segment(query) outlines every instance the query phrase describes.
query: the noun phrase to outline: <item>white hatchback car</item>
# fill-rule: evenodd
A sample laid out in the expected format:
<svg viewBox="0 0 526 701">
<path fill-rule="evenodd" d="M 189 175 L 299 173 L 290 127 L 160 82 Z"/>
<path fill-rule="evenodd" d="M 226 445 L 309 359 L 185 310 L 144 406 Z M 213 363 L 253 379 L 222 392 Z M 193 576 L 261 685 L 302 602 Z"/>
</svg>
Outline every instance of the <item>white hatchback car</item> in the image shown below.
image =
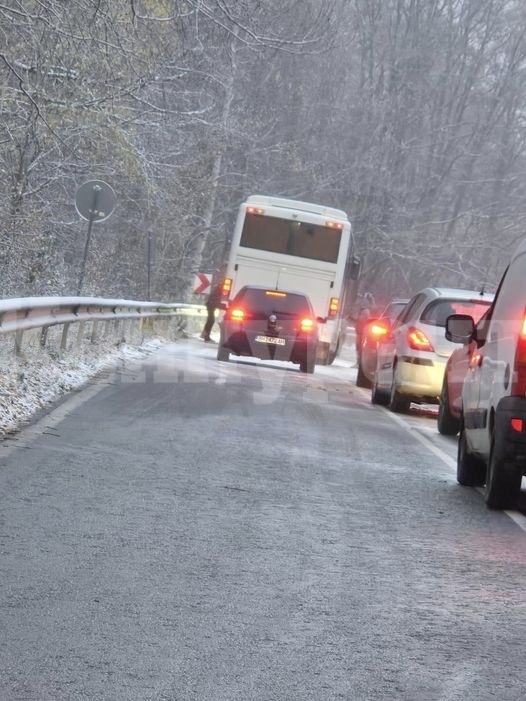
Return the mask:
<svg viewBox="0 0 526 701">
<path fill-rule="evenodd" d="M 374 404 L 388 405 L 392 411 L 400 412 L 408 410 L 411 402 L 438 404 L 447 360 L 451 354 L 458 346 L 445 338 L 444 326 L 449 315 L 456 314 L 467 314 L 477 321 L 490 305 L 493 296 L 473 290 L 430 287 L 420 291 L 410 300 L 402 313 L 394 322 L 389 332 L 381 340 L 378 346 L 376 371 L 373 380 L 371 400 Z"/>
</svg>

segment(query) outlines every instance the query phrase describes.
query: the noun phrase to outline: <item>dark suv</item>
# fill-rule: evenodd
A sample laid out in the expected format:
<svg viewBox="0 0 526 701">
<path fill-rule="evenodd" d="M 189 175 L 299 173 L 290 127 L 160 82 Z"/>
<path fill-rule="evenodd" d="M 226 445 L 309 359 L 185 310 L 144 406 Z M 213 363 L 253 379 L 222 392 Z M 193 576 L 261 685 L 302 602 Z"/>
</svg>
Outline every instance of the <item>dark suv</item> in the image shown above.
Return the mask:
<svg viewBox="0 0 526 701">
<path fill-rule="evenodd" d="M 238 355 L 265 359 L 289 361 L 299 364 L 301 372 L 314 373 L 317 341 L 317 321 L 309 298 L 303 294 L 252 286 L 244 286 L 237 294 L 230 303 L 220 323 L 220 339 L 217 356 L 219 361 L 228 361 L 231 353 Z"/>
</svg>

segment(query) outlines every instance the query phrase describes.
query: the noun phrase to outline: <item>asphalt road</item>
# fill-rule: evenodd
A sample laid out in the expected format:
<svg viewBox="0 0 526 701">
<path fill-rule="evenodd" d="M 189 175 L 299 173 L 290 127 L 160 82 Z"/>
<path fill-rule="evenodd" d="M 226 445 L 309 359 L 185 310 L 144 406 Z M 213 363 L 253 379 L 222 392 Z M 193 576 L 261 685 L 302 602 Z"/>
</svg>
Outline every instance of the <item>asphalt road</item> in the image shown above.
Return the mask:
<svg viewBox="0 0 526 701">
<path fill-rule="evenodd" d="M 290 365 L 244 360 L 218 364 L 214 347 L 193 340 L 165 347 L 140 365 L 133 363 L 95 381 L 27 429 L 0 446 L 0 701 L 119 700 L 292 700 L 517 701 L 526 697 L 526 665 L 523 652 L 526 617 L 526 520 L 522 514 L 489 511 L 477 490 L 458 487 L 454 477 L 455 440 L 437 435 L 434 415 L 420 411 L 401 417 L 370 404 L 369 393 L 354 386 L 350 355 L 308 377 Z"/>
</svg>

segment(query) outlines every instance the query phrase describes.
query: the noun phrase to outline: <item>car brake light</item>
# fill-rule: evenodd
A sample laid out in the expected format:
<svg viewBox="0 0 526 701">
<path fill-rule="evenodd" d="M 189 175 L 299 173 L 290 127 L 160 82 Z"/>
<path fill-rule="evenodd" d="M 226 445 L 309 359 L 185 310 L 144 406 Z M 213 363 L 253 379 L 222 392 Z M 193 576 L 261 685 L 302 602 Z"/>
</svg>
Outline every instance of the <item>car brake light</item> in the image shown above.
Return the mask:
<svg viewBox="0 0 526 701">
<path fill-rule="evenodd" d="M 245 317 L 245 313 L 243 309 L 235 308 L 231 310 L 230 309 L 229 314 L 230 318 L 234 321 L 239 321 L 239 322 L 243 321 Z"/>
<path fill-rule="evenodd" d="M 388 333 L 388 327 L 385 325 L 378 322 L 371 322 L 367 330 L 367 332 L 373 339 L 377 340 Z"/>
<path fill-rule="evenodd" d="M 526 310 L 525 308 L 520 323 L 514 366 L 514 371 L 512 376 L 511 395 L 522 395 L 526 394 Z"/>
<path fill-rule="evenodd" d="M 311 318 L 303 318 L 300 322 L 300 328 L 302 332 L 312 332 L 314 328 L 314 320 Z"/>
<path fill-rule="evenodd" d="M 511 425 L 512 429 L 518 432 L 522 432 L 524 424 L 523 425 L 523 420 L 519 418 L 512 418 L 511 421 Z"/>
<path fill-rule="evenodd" d="M 230 294 L 232 286 L 232 279 L 228 278 L 223 279 L 222 290 L 222 296 L 228 298 Z"/>
<path fill-rule="evenodd" d="M 335 297 L 331 297 L 329 305 L 328 316 L 329 318 L 333 318 L 337 315 L 339 307 L 339 298 Z"/>
<path fill-rule="evenodd" d="M 434 348 L 424 332 L 414 327 L 410 327 L 408 330 L 408 334 L 407 338 L 409 346 L 412 350 L 424 351 L 428 351 L 433 352 Z"/>
<path fill-rule="evenodd" d="M 246 210 L 247 214 L 263 215 L 264 213 L 264 209 L 252 206 L 248 206 Z"/>
<path fill-rule="evenodd" d="M 265 293 L 268 296 L 278 297 L 281 298 L 285 298 L 287 297 L 287 293 L 271 290 L 266 290 Z"/>
<path fill-rule="evenodd" d="M 325 221 L 325 226 L 329 228 L 333 228 L 342 230 L 343 228 L 343 223 L 341 222 L 329 221 Z"/>
</svg>

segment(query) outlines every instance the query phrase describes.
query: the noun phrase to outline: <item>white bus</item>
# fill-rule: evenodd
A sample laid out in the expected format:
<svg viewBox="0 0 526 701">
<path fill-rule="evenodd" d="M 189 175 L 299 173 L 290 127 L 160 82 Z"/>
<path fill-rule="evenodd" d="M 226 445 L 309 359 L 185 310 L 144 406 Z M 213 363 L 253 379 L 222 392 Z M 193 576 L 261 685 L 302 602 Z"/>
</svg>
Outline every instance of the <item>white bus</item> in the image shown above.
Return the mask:
<svg viewBox="0 0 526 701">
<path fill-rule="evenodd" d="M 245 285 L 260 285 L 275 289 L 301 292 L 309 296 L 316 314 L 325 321 L 319 325 L 318 363 L 332 363 L 343 342 L 347 323 L 344 317 L 346 295 L 348 291 L 350 278 L 357 275 L 358 264 L 353 255 L 351 225 L 345 211 L 316 204 L 274 197 L 254 195 L 240 206 L 233 234 L 223 285 L 223 300 L 228 301 Z"/>
</svg>

